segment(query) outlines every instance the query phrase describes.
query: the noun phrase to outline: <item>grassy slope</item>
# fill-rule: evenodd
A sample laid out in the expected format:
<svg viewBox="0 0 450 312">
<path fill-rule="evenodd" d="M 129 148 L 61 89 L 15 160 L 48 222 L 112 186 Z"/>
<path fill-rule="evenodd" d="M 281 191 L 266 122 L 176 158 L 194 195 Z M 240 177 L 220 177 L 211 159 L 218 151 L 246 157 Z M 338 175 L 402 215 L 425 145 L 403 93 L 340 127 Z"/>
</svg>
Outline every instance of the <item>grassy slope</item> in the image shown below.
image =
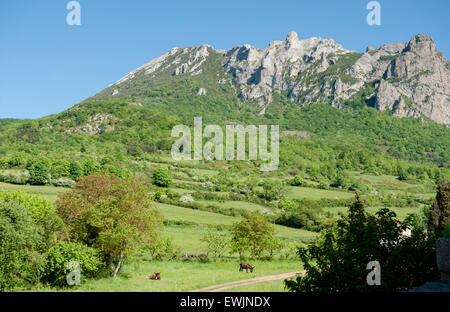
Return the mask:
<svg viewBox="0 0 450 312">
<path fill-rule="evenodd" d="M 217 284 L 259 276 L 293 271 L 301 269 L 298 261 L 279 261 L 273 262 L 257 261 L 253 261 L 255 268 L 254 273 L 239 272 L 239 263 L 238 259 L 231 259 L 218 262 L 204 263 L 185 261 L 186 262 L 164 261 L 150 261 L 140 260 L 138 265 L 130 263 L 124 265 L 119 275 L 116 279 L 106 278 L 82 282 L 80 286 L 75 289 L 71 288 L 62 289 L 42 288 L 34 288 L 35 291 L 130 291 L 171 291 L 186 291 Z M 162 277 L 160 281 L 149 280 L 147 277 L 155 272 L 160 272 Z"/>
</svg>

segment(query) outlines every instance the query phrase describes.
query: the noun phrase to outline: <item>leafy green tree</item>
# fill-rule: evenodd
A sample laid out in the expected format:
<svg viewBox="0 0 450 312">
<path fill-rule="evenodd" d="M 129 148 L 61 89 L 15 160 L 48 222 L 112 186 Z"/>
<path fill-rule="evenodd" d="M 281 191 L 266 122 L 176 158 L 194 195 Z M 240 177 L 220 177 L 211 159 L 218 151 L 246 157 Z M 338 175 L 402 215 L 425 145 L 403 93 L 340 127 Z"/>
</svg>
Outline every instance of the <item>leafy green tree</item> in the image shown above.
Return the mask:
<svg viewBox="0 0 450 312">
<path fill-rule="evenodd" d="M 43 237 L 43 231 L 42 227 L 36 224 L 28 213 L 26 208 L 14 201 L 10 200 L 0 200 L 0 291 L 4 291 L 16 287 L 22 287 L 35 284 L 40 280 L 43 267 L 45 264 L 45 257 L 41 254 L 45 248 Z"/>
<path fill-rule="evenodd" d="M 275 233 L 274 226 L 267 221 L 263 216 L 253 213 L 246 213 L 242 221 L 234 223 L 231 230 L 232 236 L 231 243 L 233 250 L 241 250 L 240 255 L 242 251 L 249 250 L 253 256 L 257 256 L 267 248 L 267 242 Z"/>
<path fill-rule="evenodd" d="M 83 168 L 80 163 L 76 161 L 72 161 L 69 165 L 69 173 L 71 178 L 76 181 L 84 174 L 83 169 Z"/>
<path fill-rule="evenodd" d="M 153 184 L 154 184 L 161 187 L 167 187 L 171 184 L 172 180 L 171 174 L 170 173 L 168 169 L 164 167 L 159 167 L 155 169 L 153 173 Z"/>
<path fill-rule="evenodd" d="M 226 249 L 228 245 L 229 241 L 226 235 L 221 233 L 214 233 L 210 231 L 204 235 L 201 240 L 207 244 L 208 255 L 212 254 L 214 258 L 215 263 L 216 262 L 218 258 L 222 257 L 224 252 Z"/>
<path fill-rule="evenodd" d="M 70 177 L 70 162 L 64 159 L 57 159 L 59 160 L 54 160 L 51 167 L 51 173 L 52 179 L 57 179 L 61 177 Z"/>
<path fill-rule="evenodd" d="M 441 180 L 437 186 L 437 191 L 436 198 L 430 210 L 429 223 L 429 230 L 435 232 L 439 235 L 443 230 L 446 226 L 450 225 L 450 180 Z"/>
<path fill-rule="evenodd" d="M 410 219 L 402 223 L 396 217 L 395 213 L 386 208 L 381 209 L 375 216 L 368 214 L 364 209 L 365 204 L 357 194 L 356 200 L 350 207 L 348 216 L 341 218 L 332 229 L 323 231 L 321 236 L 306 247 L 300 248 L 298 252 L 307 273 L 292 280 L 286 280 L 285 284 L 288 290 L 304 292 L 349 292 L 372 291 L 398 291 L 407 289 L 438 277 L 435 256 L 435 239 L 433 235 L 427 235 L 420 229 L 415 229 Z M 369 286 L 366 280 L 368 272 L 365 266 L 372 261 L 378 261 L 381 266 L 381 285 Z M 411 237 L 402 237 L 402 231 L 408 226 L 413 227 Z"/>
<path fill-rule="evenodd" d="M 67 226 L 71 237 L 75 241 L 82 242 L 97 249 L 111 261 L 119 261 L 115 274 L 117 272 L 123 259 L 134 254 L 139 248 L 159 239 L 160 228 L 162 227 L 162 218 L 158 210 L 153 208 L 148 188 L 135 177 L 122 180 L 114 176 L 98 173 L 90 176 L 81 178 L 74 186 L 71 191 L 60 194 L 56 203 L 57 211 Z"/>
<path fill-rule="evenodd" d="M 39 160 L 35 162 L 29 168 L 29 175 L 30 173 L 29 180 L 30 184 L 35 185 L 43 185 L 47 183 L 48 183 L 50 174 L 49 169 L 46 162 L 42 161 L 43 160 Z"/>
</svg>

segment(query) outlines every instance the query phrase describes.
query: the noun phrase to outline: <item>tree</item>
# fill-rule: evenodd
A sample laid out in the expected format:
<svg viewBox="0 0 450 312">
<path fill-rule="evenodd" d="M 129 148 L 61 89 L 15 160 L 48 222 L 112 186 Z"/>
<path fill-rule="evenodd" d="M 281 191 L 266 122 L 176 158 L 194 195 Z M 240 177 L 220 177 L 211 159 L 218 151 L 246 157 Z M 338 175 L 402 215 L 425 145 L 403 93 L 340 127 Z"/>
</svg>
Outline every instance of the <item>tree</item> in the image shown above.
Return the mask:
<svg viewBox="0 0 450 312">
<path fill-rule="evenodd" d="M 234 250 L 240 251 L 240 256 L 242 256 L 243 251 L 248 250 L 255 256 L 258 255 L 267 248 L 267 242 L 274 234 L 274 227 L 262 216 L 252 213 L 246 213 L 243 220 L 232 225 L 232 238 L 231 243 L 233 251 Z"/>
<path fill-rule="evenodd" d="M 437 188 L 437 192 L 435 201 L 432 206 L 430 212 L 429 223 L 429 227 L 430 231 L 437 232 L 441 232 L 445 226 L 450 225 L 450 180 L 441 180 L 438 184 Z"/>
<path fill-rule="evenodd" d="M 76 181 L 82 176 L 83 176 L 83 169 L 79 162 L 75 161 L 71 161 L 69 165 L 69 173 L 71 178 Z"/>
<path fill-rule="evenodd" d="M 29 180 L 30 184 L 35 185 L 43 185 L 47 183 L 48 183 L 49 177 L 49 168 L 47 165 L 47 163 L 41 160 L 38 160 L 31 165 L 28 170 L 30 175 Z"/>
<path fill-rule="evenodd" d="M 214 260 L 216 262 L 218 258 L 222 257 L 223 253 L 225 250 L 228 244 L 228 239 L 226 235 L 224 234 L 218 233 L 214 233 L 210 231 L 204 235 L 202 239 L 202 241 L 206 243 L 207 244 L 208 254 L 213 254 Z"/>
<path fill-rule="evenodd" d="M 153 184 L 163 187 L 167 187 L 171 184 L 172 180 L 172 178 L 168 169 L 163 167 L 159 167 L 155 169 L 153 173 Z"/>
<path fill-rule="evenodd" d="M 72 239 L 96 248 L 110 261 L 119 261 L 116 269 L 116 273 L 123 259 L 133 254 L 140 247 L 159 240 L 159 230 L 162 226 L 162 218 L 158 210 L 151 208 L 151 201 L 148 188 L 137 180 L 136 176 L 123 180 L 110 175 L 99 173 L 90 176 L 81 178 L 74 186 L 71 191 L 60 194 L 56 203 L 57 211 L 67 226 Z"/>
<path fill-rule="evenodd" d="M 434 279 L 439 276 L 436 266 L 435 251 L 435 238 L 431 235 L 426 235 L 422 229 L 416 228 L 410 217 L 402 223 L 397 219 L 395 213 L 386 208 L 381 209 L 373 216 L 364 211 L 365 204 L 357 194 L 356 201 L 350 206 L 348 216 L 341 218 L 332 229 L 323 231 L 320 237 L 306 247 L 298 249 L 298 253 L 307 272 L 305 276 L 300 276 L 293 280 L 284 281 L 289 291 L 314 292 L 347 292 L 370 291 L 401 291 Z M 381 285 L 375 286 L 369 286 L 366 281 L 368 272 L 365 266 L 372 261 L 378 261 L 381 266 Z M 411 237 L 402 237 L 402 231 L 408 226 L 413 228 Z"/>
</svg>

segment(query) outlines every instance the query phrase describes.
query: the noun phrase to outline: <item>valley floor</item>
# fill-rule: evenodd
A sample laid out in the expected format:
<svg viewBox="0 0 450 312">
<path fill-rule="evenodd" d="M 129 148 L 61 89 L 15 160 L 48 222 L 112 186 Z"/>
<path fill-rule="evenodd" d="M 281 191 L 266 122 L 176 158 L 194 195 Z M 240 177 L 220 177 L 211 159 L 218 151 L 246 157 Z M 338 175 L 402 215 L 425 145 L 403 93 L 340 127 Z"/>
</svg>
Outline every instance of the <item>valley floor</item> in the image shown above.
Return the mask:
<svg viewBox="0 0 450 312">
<path fill-rule="evenodd" d="M 291 249 L 284 250 L 271 261 L 250 261 L 255 267 L 254 273 L 239 272 L 239 258 L 236 254 L 227 256 L 217 262 L 202 263 L 197 260 L 156 261 L 144 255 L 131 262 L 124 263 L 117 278 L 105 278 L 83 281 L 81 285 L 74 288 L 51 288 L 39 286 L 27 290 L 36 291 L 164 291 L 170 292 L 185 291 L 285 291 L 283 280 L 294 275 L 301 270 L 302 266 L 292 247 L 304 244 L 319 235 L 315 232 L 278 225 L 275 225 L 276 236 L 290 245 Z M 240 215 L 224 214 L 207 210 L 213 205 L 216 209 L 270 213 L 272 208 L 258 203 L 233 200 L 203 200 L 195 200 L 197 210 L 175 202 L 168 203 L 158 202 L 154 203 L 164 216 L 165 224 L 163 235 L 170 239 L 181 255 L 185 253 L 192 254 L 206 253 L 206 243 L 201 240 L 204 234 L 211 230 L 228 233 L 230 226 L 241 219 Z M 400 181 L 394 176 L 373 176 L 353 171 L 353 175 L 364 183 L 370 185 L 379 196 L 403 196 L 409 193 L 412 197 L 429 199 L 436 195 L 431 188 Z M 211 169 L 182 168 L 174 180 L 174 184 L 169 190 L 178 194 L 192 194 L 199 191 L 199 179 L 208 180 L 219 172 Z M 353 192 L 336 189 L 329 190 L 307 187 L 288 186 L 287 198 L 316 200 L 327 199 L 348 199 L 354 197 Z M 0 190 L 9 191 L 23 191 L 37 194 L 53 202 L 58 198 L 58 194 L 69 189 L 47 186 L 14 185 L 0 182 Z M 396 212 L 400 219 L 404 219 L 408 213 L 418 212 L 421 207 L 412 205 L 400 207 L 388 207 Z M 345 206 L 331 206 L 322 208 L 327 214 L 337 217 L 348 210 Z M 148 280 L 148 276 L 156 272 L 161 272 L 161 281 Z M 383 207 L 370 205 L 367 210 L 372 213 Z M 150 166 L 158 166 L 166 164 L 154 162 Z"/>
</svg>

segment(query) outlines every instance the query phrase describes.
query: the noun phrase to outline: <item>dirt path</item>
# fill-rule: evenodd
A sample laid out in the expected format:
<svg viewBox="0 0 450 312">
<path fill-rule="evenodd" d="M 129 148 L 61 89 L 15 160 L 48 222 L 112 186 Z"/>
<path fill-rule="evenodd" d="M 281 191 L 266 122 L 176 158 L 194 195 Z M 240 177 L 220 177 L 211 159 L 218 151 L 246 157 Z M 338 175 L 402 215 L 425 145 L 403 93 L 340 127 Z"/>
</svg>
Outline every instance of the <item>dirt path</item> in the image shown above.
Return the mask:
<svg viewBox="0 0 450 312">
<path fill-rule="evenodd" d="M 210 286 L 198 289 L 192 290 L 189 292 L 217 292 L 236 287 L 243 286 L 256 283 L 269 281 L 276 280 L 285 279 L 293 277 L 298 274 L 302 274 L 302 275 L 306 272 L 304 271 L 297 271 L 278 274 L 261 276 L 248 279 L 229 282 Z"/>
</svg>

